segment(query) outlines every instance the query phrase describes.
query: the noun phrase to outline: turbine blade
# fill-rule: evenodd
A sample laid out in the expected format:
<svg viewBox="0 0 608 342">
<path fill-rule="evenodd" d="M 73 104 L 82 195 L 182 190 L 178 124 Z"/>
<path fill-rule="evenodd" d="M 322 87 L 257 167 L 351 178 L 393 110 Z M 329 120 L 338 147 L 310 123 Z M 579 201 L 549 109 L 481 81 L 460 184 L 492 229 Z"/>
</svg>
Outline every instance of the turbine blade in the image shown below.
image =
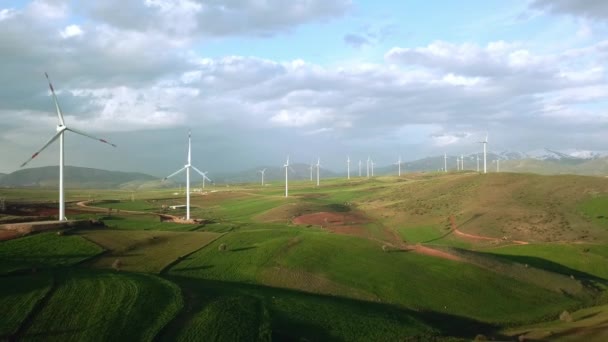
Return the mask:
<svg viewBox="0 0 608 342">
<path fill-rule="evenodd" d="M 208 179 L 206 175 L 206 173 L 204 173 L 195 167 L 193 166 L 191 166 L 195 171 L 199 173 L 202 177 Z"/>
<path fill-rule="evenodd" d="M 189 131 L 188 140 L 188 164 L 191 164 L 191 131 Z"/>
<path fill-rule="evenodd" d="M 168 176 L 163 179 L 163 181 L 168 179 L 169 178 L 170 178 L 178 174 L 187 168 L 185 167 L 182 168 Z"/>
<path fill-rule="evenodd" d="M 45 149 L 60 136 L 63 132 L 64 131 L 59 131 L 50 139 L 44 144 L 42 148 L 41 148 L 35 153 L 26 161 L 22 164 L 21 165 L 20 167 L 23 167 L 36 157 L 38 156 L 40 152 L 41 152 Z"/>
<path fill-rule="evenodd" d="M 92 139 L 97 140 L 103 143 L 110 145 L 114 147 L 118 147 L 114 144 L 109 142 L 104 139 L 98 138 L 82 131 L 70 128 L 66 128 L 66 130 L 68 130 L 74 133 L 79 134 Z"/>
<path fill-rule="evenodd" d="M 61 126 L 65 126 L 62 112 L 58 103 L 56 95 L 53 87 L 49 77 L 47 73 L 45 71 L 45 75 L 47 79 L 52 95 L 56 108 L 56 110 L 59 120 Z"/>
</svg>

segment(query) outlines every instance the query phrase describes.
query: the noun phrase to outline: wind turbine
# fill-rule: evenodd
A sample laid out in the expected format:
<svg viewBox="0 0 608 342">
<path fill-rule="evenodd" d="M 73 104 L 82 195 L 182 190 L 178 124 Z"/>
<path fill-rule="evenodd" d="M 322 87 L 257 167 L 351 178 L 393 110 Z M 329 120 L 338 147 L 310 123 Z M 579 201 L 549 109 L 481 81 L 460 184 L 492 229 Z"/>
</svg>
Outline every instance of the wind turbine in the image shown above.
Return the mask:
<svg viewBox="0 0 608 342">
<path fill-rule="evenodd" d="M 310 173 L 310 180 L 312 183 L 313 179 L 313 173 L 314 165 L 312 163 L 312 161 L 309 167 Z"/>
<path fill-rule="evenodd" d="M 207 180 L 211 182 L 211 180 L 206 176 L 208 172 L 209 171 L 206 171 L 200 174 L 203 176 L 203 190 L 205 187 L 205 180 Z"/>
<path fill-rule="evenodd" d="M 461 162 L 461 170 L 464 170 L 464 157 L 465 156 L 461 155 L 461 160 L 460 158 Z"/>
<path fill-rule="evenodd" d="M 264 176 L 266 169 L 266 168 L 263 169 L 258 171 L 258 173 L 262 174 L 261 175 L 261 185 L 264 186 Z"/>
<path fill-rule="evenodd" d="M 486 140 L 478 142 L 483 144 L 483 158 L 484 174 L 487 173 L 487 161 L 486 157 L 487 151 L 488 135 L 487 133 L 485 139 Z"/>
<path fill-rule="evenodd" d="M 285 168 L 285 197 L 288 197 L 288 169 L 290 168 L 289 163 L 289 156 L 287 156 L 287 158 L 286 162 L 283 167 Z"/>
<path fill-rule="evenodd" d="M 361 177 L 362 173 L 361 174 L 362 168 L 362 162 L 363 161 L 359 160 L 359 164 L 357 165 L 359 165 L 359 169 L 358 176 Z"/>
<path fill-rule="evenodd" d="M 369 155 L 366 163 L 366 164 L 367 172 L 366 170 L 366 175 L 369 180 L 370 176 L 370 158 Z"/>
<path fill-rule="evenodd" d="M 58 103 L 55 92 L 47 73 L 45 73 L 56 109 L 59 121 L 58 125 L 56 127 L 56 134 L 49 140 L 35 153 L 25 162 L 19 167 L 23 167 L 36 157 L 53 142 L 59 138 L 59 214 L 58 212 L 59 221 L 66 221 L 65 212 L 64 180 L 64 134 L 66 130 L 101 142 L 115 147 L 117 146 L 103 139 L 98 138 L 84 132 L 72 128 L 68 128 L 65 124 L 63 114 Z"/>
<path fill-rule="evenodd" d="M 204 181 L 206 177 L 206 174 L 202 172 L 191 164 L 191 133 L 189 130 L 188 135 L 188 147 L 187 164 L 182 168 L 168 176 L 163 179 L 163 181 L 176 175 L 185 170 L 186 170 L 186 220 L 190 220 L 190 169 L 193 169 L 203 177 Z"/>
<path fill-rule="evenodd" d="M 480 155 L 476 154 L 477 164 L 477 172 L 479 172 L 479 156 Z"/>
<path fill-rule="evenodd" d="M 351 180 L 350 179 L 350 161 L 351 163 L 349 156 L 347 156 L 347 179 Z"/>
<path fill-rule="evenodd" d="M 318 158 L 318 161 L 316 165 L 317 173 L 317 186 L 319 186 L 319 182 L 320 168 L 320 158 Z"/>
<path fill-rule="evenodd" d="M 496 172 L 500 172 L 499 165 L 500 160 L 498 159 L 496 159 Z"/>
<path fill-rule="evenodd" d="M 444 172 L 447 172 L 447 153 L 444 153 Z"/>
<path fill-rule="evenodd" d="M 371 168 L 371 175 L 373 178 L 374 174 L 374 168 L 375 162 L 374 164 L 373 160 L 370 160 Z"/>
<path fill-rule="evenodd" d="M 401 174 L 401 165 L 402 161 L 401 160 L 401 156 L 399 156 L 399 158 L 396 164 L 397 166 L 398 164 L 398 175 L 400 178 Z"/>
<path fill-rule="evenodd" d="M 457 167 L 457 171 L 460 171 L 460 163 L 458 155 L 456 158 Z"/>
</svg>

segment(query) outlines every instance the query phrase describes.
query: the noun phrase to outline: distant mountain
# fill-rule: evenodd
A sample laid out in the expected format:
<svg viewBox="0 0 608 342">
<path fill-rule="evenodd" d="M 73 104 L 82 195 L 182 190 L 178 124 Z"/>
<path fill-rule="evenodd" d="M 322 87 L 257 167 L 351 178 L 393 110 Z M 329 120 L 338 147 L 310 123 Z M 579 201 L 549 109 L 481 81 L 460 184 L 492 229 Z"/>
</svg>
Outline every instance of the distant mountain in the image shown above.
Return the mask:
<svg viewBox="0 0 608 342">
<path fill-rule="evenodd" d="M 238 183 L 261 182 L 261 174 L 258 172 L 263 169 L 266 169 L 264 176 L 265 182 L 285 181 L 285 168 L 273 166 L 261 166 L 254 168 L 234 173 L 224 173 L 215 176 L 210 174 L 209 177 L 214 182 L 219 184 L 224 183 Z M 290 164 L 289 177 L 290 180 L 301 180 L 310 179 L 310 165 L 296 163 L 291 165 Z M 321 167 L 320 172 L 321 176 L 325 178 L 331 178 L 339 176 L 335 173 Z M 316 177 L 316 166 L 313 171 L 313 178 Z"/>
<path fill-rule="evenodd" d="M 159 182 L 159 178 L 149 175 L 141 173 L 122 172 L 70 166 L 65 166 L 64 173 L 65 188 L 139 188 L 151 182 Z M 47 166 L 49 167 L 31 168 L 16 171 L 0 178 L 0 187 L 54 187 L 58 186 L 59 169 L 58 166 Z"/>
</svg>

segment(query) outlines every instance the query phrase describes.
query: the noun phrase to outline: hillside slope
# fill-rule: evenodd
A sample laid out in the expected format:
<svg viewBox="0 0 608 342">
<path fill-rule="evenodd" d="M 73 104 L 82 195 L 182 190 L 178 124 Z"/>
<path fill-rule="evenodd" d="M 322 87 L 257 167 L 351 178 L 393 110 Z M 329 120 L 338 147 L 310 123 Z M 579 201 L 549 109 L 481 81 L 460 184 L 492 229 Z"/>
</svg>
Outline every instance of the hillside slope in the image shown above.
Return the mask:
<svg viewBox="0 0 608 342">
<path fill-rule="evenodd" d="M 158 178 L 153 176 L 141 173 L 122 172 L 70 166 L 65 166 L 65 186 L 69 188 L 118 188 L 127 183 L 134 186 L 148 182 L 158 180 Z M 0 178 L 0 186 L 5 187 L 54 187 L 58 185 L 59 169 L 57 166 L 46 166 L 48 167 L 31 168 L 19 170 Z"/>
</svg>

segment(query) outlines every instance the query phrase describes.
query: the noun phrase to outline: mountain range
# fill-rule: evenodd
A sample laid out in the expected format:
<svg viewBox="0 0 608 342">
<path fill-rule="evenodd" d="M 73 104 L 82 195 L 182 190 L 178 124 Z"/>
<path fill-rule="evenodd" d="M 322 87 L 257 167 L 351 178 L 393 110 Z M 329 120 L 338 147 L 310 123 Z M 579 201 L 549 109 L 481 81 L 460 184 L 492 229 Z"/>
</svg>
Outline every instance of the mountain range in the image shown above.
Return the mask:
<svg viewBox="0 0 608 342">
<path fill-rule="evenodd" d="M 556 151 L 545 149 L 526 153 L 516 152 L 491 152 L 487 154 L 487 172 L 496 172 L 496 160 L 500 160 L 500 172 L 526 172 L 542 174 L 572 174 L 602 176 L 608 175 L 608 153 L 576 150 L 572 151 Z M 65 166 L 65 187 L 70 188 L 96 188 L 139 189 L 173 187 L 185 182 L 185 175 L 179 175 L 165 182 L 158 177 L 142 173 L 132 172 L 110 171 L 83 167 Z M 48 166 L 20 170 L 7 174 L 0 173 L 0 187 L 56 187 L 58 183 L 58 166 Z M 285 175 L 285 168 L 262 166 L 237 172 L 209 175 L 214 184 L 262 182 L 260 170 L 265 169 L 264 179 L 266 183 L 283 182 Z M 402 163 L 402 173 L 440 171 L 444 165 L 444 156 L 433 156 Z M 295 162 L 289 167 L 289 180 L 306 180 L 311 178 L 310 165 Z M 477 170 L 477 155 L 480 160 L 480 169 L 483 170 L 482 153 L 464 155 L 464 170 Z M 374 176 L 391 175 L 397 174 L 397 165 L 375 166 Z M 321 178 L 346 177 L 346 170 L 337 172 L 320 167 Z M 447 171 L 455 171 L 457 156 L 447 156 Z M 202 183 L 197 174 L 192 174 L 192 187 L 199 187 Z M 358 166 L 354 162 L 351 166 L 351 177 L 358 177 Z M 316 180 L 316 171 L 313 167 L 312 179 Z M 366 172 L 365 162 L 362 168 L 362 177 Z"/>
</svg>

